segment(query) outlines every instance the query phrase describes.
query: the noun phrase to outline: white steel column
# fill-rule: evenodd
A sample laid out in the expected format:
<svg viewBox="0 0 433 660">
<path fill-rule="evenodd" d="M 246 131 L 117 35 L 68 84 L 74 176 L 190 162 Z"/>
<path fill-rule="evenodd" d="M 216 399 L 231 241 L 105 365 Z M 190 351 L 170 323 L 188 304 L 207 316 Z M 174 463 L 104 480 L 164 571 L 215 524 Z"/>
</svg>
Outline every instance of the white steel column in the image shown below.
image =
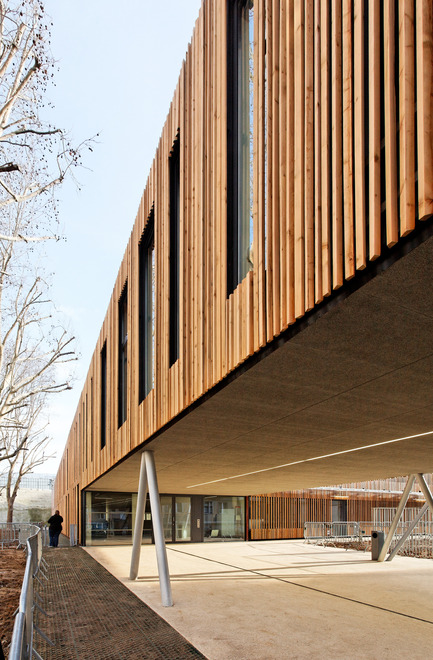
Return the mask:
<svg viewBox="0 0 433 660">
<path fill-rule="evenodd" d="M 379 562 L 383 562 L 392 540 L 399 521 L 408 499 L 416 477 L 417 475 L 413 474 L 408 477 L 407 483 L 404 490 L 393 520 L 383 546 L 379 554 L 377 561 Z"/>
<path fill-rule="evenodd" d="M 146 467 L 149 489 L 153 528 L 156 549 L 162 604 L 163 606 L 168 607 L 173 605 L 167 556 L 161 516 L 159 492 L 158 489 L 155 465 L 153 451 L 145 451 L 144 454 L 146 463 Z"/>
<path fill-rule="evenodd" d="M 420 474 L 417 474 L 417 478 L 424 496 L 429 507 L 432 512 L 433 512 L 433 498 L 430 490 L 427 484 L 424 479 L 423 474 L 418 473 Z"/>
<path fill-rule="evenodd" d="M 133 580 L 137 579 L 142 540 L 142 534 L 145 510 L 145 506 L 147 493 L 147 479 L 145 457 L 143 452 L 141 459 L 138 494 L 137 499 L 135 520 L 132 551 L 130 571 L 130 579 Z"/>
</svg>

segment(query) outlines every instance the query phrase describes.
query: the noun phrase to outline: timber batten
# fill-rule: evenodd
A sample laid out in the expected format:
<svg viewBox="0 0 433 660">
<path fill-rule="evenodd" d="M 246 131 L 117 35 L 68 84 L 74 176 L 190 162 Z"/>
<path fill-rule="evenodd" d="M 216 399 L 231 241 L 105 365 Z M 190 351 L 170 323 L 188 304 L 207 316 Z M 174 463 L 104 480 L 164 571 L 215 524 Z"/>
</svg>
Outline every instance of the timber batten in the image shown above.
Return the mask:
<svg viewBox="0 0 433 660">
<path fill-rule="evenodd" d="M 358 0 L 342 3 L 307 0 L 254 0 L 254 33 L 253 124 L 252 269 L 227 297 L 227 94 L 227 5 L 223 0 L 204 0 L 188 50 L 104 320 L 56 480 L 55 501 L 71 521 L 78 520 L 78 493 L 142 444 L 288 328 L 330 298 L 395 245 L 429 219 L 433 212 L 432 84 L 433 74 L 433 10 L 430 0 L 406 0 L 397 6 L 393 1 Z M 154 387 L 140 403 L 139 344 L 139 244 L 152 210 L 154 221 L 155 267 Z M 169 351 L 170 283 L 170 154 L 177 139 L 179 147 L 179 240 L 178 358 L 171 364 Z M 126 281 L 128 285 L 127 397 L 123 424 L 118 429 L 119 304 Z M 101 429 L 101 353 L 104 349 L 106 364 L 105 434 Z"/>
</svg>

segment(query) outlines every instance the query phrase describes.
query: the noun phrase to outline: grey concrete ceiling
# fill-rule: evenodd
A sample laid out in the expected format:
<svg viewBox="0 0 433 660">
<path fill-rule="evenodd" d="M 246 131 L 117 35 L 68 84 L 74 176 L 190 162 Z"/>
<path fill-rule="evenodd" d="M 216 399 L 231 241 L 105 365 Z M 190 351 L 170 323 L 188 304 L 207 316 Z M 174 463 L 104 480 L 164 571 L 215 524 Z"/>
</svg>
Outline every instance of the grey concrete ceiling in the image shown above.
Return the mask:
<svg viewBox="0 0 433 660">
<path fill-rule="evenodd" d="M 287 490 L 433 471 L 433 239 L 429 239 L 341 302 L 316 321 L 252 367 L 161 434 L 147 446 L 155 452 L 160 491 L 174 493 L 243 495 Z M 125 460 L 95 483 L 94 490 L 137 490 L 140 453 Z M 422 436 L 380 445 L 403 437 L 427 433 Z"/>
</svg>

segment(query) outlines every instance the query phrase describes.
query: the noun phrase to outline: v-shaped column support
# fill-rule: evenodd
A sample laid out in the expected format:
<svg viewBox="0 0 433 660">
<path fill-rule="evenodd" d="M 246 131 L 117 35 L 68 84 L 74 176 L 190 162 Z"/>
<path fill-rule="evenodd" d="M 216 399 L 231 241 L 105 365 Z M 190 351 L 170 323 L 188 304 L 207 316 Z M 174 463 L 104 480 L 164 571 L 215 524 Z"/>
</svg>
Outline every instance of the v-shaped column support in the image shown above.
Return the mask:
<svg viewBox="0 0 433 660">
<path fill-rule="evenodd" d="M 400 540 L 387 559 L 387 561 L 391 561 L 413 530 L 428 508 L 433 512 L 433 497 L 422 473 L 410 475 L 403 493 L 395 515 L 377 561 L 384 561 L 385 557 L 393 538 L 395 531 L 408 499 L 416 478 L 419 483 L 424 496 L 426 500 L 426 503 Z"/>
<path fill-rule="evenodd" d="M 159 493 L 153 451 L 146 451 L 142 454 L 140 470 L 140 475 L 133 543 L 130 572 L 130 580 L 136 579 L 139 565 L 147 488 L 148 486 L 151 509 L 153 530 L 155 541 L 162 605 L 169 608 L 173 604 L 166 549 L 162 523 Z"/>
<path fill-rule="evenodd" d="M 413 474 L 409 476 L 400 501 L 397 508 L 396 513 L 392 522 L 390 528 L 378 557 L 377 561 L 382 563 L 385 559 L 386 555 L 391 543 L 396 529 L 402 514 L 411 492 L 413 485 L 415 481 L 416 476 L 417 475 Z"/>
<path fill-rule="evenodd" d="M 424 479 L 423 474 L 419 473 L 418 475 L 417 473 L 417 479 L 419 483 L 424 496 L 428 505 L 433 514 L 433 499 L 432 494 L 427 484 Z"/>
</svg>

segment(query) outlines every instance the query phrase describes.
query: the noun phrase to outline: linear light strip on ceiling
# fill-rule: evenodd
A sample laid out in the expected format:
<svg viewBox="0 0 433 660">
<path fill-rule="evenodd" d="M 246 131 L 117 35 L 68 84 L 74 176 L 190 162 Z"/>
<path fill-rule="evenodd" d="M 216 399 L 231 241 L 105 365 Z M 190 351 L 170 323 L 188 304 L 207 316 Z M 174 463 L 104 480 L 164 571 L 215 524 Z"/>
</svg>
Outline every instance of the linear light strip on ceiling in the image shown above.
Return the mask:
<svg viewBox="0 0 433 660">
<path fill-rule="evenodd" d="M 433 434 L 433 430 L 428 432 L 422 433 L 395 439 L 372 444 L 323 455 L 296 461 L 280 465 L 231 476 L 188 486 L 187 488 L 194 488 L 220 482 L 244 477 L 265 472 L 292 466 L 304 463 L 321 460 L 335 456 L 351 453 L 367 449 L 390 444 L 411 439 L 425 436 Z"/>
</svg>

